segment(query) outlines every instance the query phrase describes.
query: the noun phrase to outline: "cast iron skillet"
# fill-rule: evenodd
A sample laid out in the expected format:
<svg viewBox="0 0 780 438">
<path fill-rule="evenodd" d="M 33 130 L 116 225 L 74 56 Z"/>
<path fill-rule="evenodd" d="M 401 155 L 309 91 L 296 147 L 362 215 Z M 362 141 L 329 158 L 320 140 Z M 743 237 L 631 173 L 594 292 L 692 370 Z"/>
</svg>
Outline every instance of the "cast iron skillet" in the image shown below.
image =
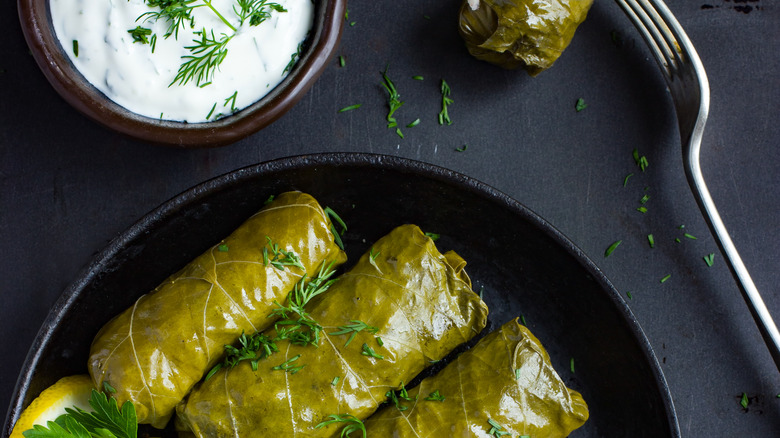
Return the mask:
<svg viewBox="0 0 780 438">
<path fill-rule="evenodd" d="M 582 252 L 554 228 L 525 207 L 487 185 L 443 168 L 400 158 L 365 154 L 322 154 L 283 159 L 241 169 L 192 188 L 154 210 L 108 245 L 61 296 L 42 326 L 23 367 L 3 430 L 6 437 L 22 409 L 43 389 L 61 377 L 85 372 L 90 341 L 104 323 L 227 234 L 263 205 L 269 195 L 292 189 L 308 192 L 339 213 L 349 227 L 344 239 L 351 260 L 355 260 L 372 242 L 402 223 L 416 223 L 426 231 L 442 234 L 437 243 L 442 250 L 455 249 L 468 261 L 467 269 L 477 291 L 482 290 L 490 311 L 487 333 L 512 318 L 523 315 L 529 327 L 545 345 L 565 383 L 582 393 L 590 408 L 591 419 L 571 436 L 680 437 L 679 428 L 670 394 L 654 353 L 630 310 L 604 275 Z M 570 358 L 574 358 L 575 374 L 570 371 Z"/>
</svg>

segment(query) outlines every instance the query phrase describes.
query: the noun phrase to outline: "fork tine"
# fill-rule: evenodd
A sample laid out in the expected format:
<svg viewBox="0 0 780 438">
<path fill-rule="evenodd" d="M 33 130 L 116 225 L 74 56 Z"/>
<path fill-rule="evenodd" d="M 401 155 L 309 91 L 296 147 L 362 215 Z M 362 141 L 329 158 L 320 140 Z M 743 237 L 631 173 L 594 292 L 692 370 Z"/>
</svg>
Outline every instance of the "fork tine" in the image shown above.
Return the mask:
<svg viewBox="0 0 780 438">
<path fill-rule="evenodd" d="M 618 4 L 622 7 L 627 16 L 633 21 L 636 27 L 648 45 L 662 70 L 669 79 L 677 69 L 680 61 L 679 52 L 679 45 L 676 39 L 671 35 L 669 27 L 653 6 L 645 0 L 617 0 Z"/>
</svg>

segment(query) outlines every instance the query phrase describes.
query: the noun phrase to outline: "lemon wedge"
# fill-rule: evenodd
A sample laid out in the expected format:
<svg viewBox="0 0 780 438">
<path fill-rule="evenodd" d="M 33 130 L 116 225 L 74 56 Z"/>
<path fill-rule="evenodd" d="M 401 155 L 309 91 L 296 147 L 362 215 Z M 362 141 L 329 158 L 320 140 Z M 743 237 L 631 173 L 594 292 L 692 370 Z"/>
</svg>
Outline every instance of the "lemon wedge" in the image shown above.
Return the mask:
<svg viewBox="0 0 780 438">
<path fill-rule="evenodd" d="M 91 396 L 91 392 L 94 388 L 91 378 L 87 375 L 76 375 L 64 377 L 41 393 L 22 413 L 15 425 L 9 438 L 23 438 L 23 432 L 33 428 L 33 424 L 46 425 L 48 421 L 53 421 L 61 415 L 66 413 L 65 408 L 71 408 L 75 406 L 88 411 L 92 410 L 88 402 Z"/>
</svg>

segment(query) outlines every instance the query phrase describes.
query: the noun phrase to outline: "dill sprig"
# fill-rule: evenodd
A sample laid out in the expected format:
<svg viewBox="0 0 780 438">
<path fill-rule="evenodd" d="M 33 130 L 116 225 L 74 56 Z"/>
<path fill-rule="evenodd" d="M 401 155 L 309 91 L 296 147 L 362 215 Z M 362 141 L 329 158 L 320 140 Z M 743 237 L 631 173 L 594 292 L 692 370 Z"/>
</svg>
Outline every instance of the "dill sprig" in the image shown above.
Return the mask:
<svg viewBox="0 0 780 438">
<path fill-rule="evenodd" d="M 332 424 L 343 423 L 345 424 L 339 436 L 343 438 L 349 437 L 353 432 L 361 431 L 363 438 L 367 437 L 365 426 L 361 420 L 351 414 L 337 415 L 329 415 L 330 420 L 326 420 L 321 422 L 315 426 L 315 430 Z"/>
<path fill-rule="evenodd" d="M 388 123 L 387 128 L 393 128 L 398 126 L 397 120 L 393 116 L 396 111 L 405 103 L 400 100 L 400 96 L 392 80 L 387 76 L 387 66 L 382 73 L 383 80 L 382 85 L 388 93 L 388 104 L 389 110 L 386 118 Z M 398 128 L 396 133 L 400 133 L 400 128 Z M 400 137 L 403 134 L 399 134 Z"/>
<path fill-rule="evenodd" d="M 218 41 L 215 37 L 212 29 L 210 38 L 208 33 L 205 29 L 193 33 L 201 38 L 194 40 L 195 45 L 184 47 L 192 54 L 181 56 L 184 61 L 179 68 L 176 76 L 169 86 L 173 85 L 177 83 L 182 86 L 187 84 L 190 80 L 194 80 L 197 86 L 201 87 L 211 83 L 211 79 L 221 63 L 223 62 L 228 53 L 227 46 L 228 42 L 232 39 L 233 35 L 222 34 L 222 37 Z"/>
<path fill-rule="evenodd" d="M 305 268 L 301 262 L 300 258 L 293 252 L 284 250 L 268 236 L 266 236 L 268 244 L 263 249 L 263 260 L 264 266 L 268 266 L 270 264 L 276 268 L 283 271 L 286 266 L 295 266 L 305 271 Z"/>
<path fill-rule="evenodd" d="M 345 343 L 345 348 L 353 340 L 356 334 L 364 330 L 370 333 L 375 334 L 380 330 L 377 327 L 371 326 L 362 321 L 358 320 L 352 320 L 349 322 L 353 323 L 343 326 L 339 326 L 338 331 L 328 334 L 332 335 L 336 335 L 351 334 Z"/>
<path fill-rule="evenodd" d="M 440 125 L 446 124 L 451 126 L 452 122 L 448 113 L 448 106 L 454 102 L 453 99 L 450 98 L 451 90 L 448 84 L 442 78 L 441 82 L 442 108 L 438 116 L 438 120 Z"/>
</svg>

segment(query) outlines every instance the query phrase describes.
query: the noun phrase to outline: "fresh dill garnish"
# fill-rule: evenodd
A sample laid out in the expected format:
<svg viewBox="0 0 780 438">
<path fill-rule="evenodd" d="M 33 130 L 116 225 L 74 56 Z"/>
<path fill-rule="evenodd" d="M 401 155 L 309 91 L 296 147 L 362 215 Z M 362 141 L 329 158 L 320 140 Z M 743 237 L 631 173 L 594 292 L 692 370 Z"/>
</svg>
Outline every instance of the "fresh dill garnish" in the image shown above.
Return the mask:
<svg viewBox="0 0 780 438">
<path fill-rule="evenodd" d="M 145 0 L 145 5 L 151 9 L 137 17 L 136 22 L 163 22 L 168 25 L 163 35 L 166 39 L 173 35 L 174 39 L 178 39 L 179 30 L 186 26 L 193 28 L 195 24 L 192 12 L 195 8 L 206 7 L 228 27 L 232 33 L 228 35 L 223 33 L 217 40 L 213 29 L 208 31 L 204 28 L 193 33 L 200 38 L 192 40 L 195 44 L 184 48 L 191 53 L 182 57 L 183 62 L 179 68 L 176 76 L 169 86 L 176 84 L 184 86 L 192 79 L 198 87 L 210 84 L 214 74 L 227 55 L 227 44 L 237 33 L 247 20 L 250 26 L 257 26 L 269 18 L 272 12 L 288 12 L 280 4 L 266 0 L 235 0 L 232 10 L 238 22 L 236 26 L 212 4 L 212 0 Z M 139 26 L 128 31 L 133 37 L 134 41 L 150 45 L 154 53 L 157 35 L 147 28 Z M 286 73 L 300 56 L 301 44 L 284 73 Z"/>
<path fill-rule="evenodd" d="M 376 353 L 368 344 L 364 343 L 362 347 L 362 351 L 361 354 L 367 356 L 382 360 L 384 359 L 384 356 Z"/>
<path fill-rule="evenodd" d="M 698 238 L 688 233 L 684 233 L 684 237 L 694 240 L 698 240 L 696 239 Z"/>
<path fill-rule="evenodd" d="M 654 246 L 654 238 L 653 234 L 648 234 L 647 237 L 648 242 L 650 246 L 650 248 L 653 248 Z"/>
<path fill-rule="evenodd" d="M 488 419 L 488 422 L 491 427 L 491 428 L 487 434 L 492 435 L 496 437 L 499 437 L 510 434 L 510 432 L 504 431 L 502 426 L 498 423 L 492 419 Z"/>
<path fill-rule="evenodd" d="M 433 241 L 435 242 L 436 241 L 441 237 L 440 234 L 436 233 L 429 232 L 425 232 L 424 235 L 428 237 Z"/>
<path fill-rule="evenodd" d="M 343 250 L 344 248 L 343 242 L 340 237 L 347 231 L 347 226 L 337 213 L 329 207 L 324 208 L 324 212 L 331 222 L 330 227 L 332 234 L 333 234 L 335 243 Z M 334 223 L 336 223 L 341 227 L 340 232 L 336 230 Z"/>
<path fill-rule="evenodd" d="M 206 117 L 207 120 L 210 119 L 216 108 L 217 103 L 215 102 L 209 112 Z"/>
<path fill-rule="evenodd" d="M 78 40 L 73 40 L 72 43 L 72 49 L 75 56 L 76 57 L 80 56 L 79 55 L 79 47 Z"/>
<path fill-rule="evenodd" d="M 223 252 L 228 252 L 229 250 L 229 249 L 228 245 L 223 243 L 223 244 L 218 245 L 218 251 Z"/>
<path fill-rule="evenodd" d="M 341 113 L 354 110 L 359 108 L 363 105 L 361 104 L 354 104 L 340 109 L 339 111 L 338 109 L 338 113 Z"/>
<path fill-rule="evenodd" d="M 605 258 L 611 255 L 614 250 L 622 243 L 622 240 L 620 240 L 613 242 L 606 250 L 604 254 Z"/>
<path fill-rule="evenodd" d="M 296 63 L 300 58 L 302 52 L 303 46 L 303 41 L 302 41 L 298 44 L 296 52 L 293 53 L 290 60 L 283 71 L 282 74 L 283 75 L 288 72 L 292 70 L 292 69 Z"/>
<path fill-rule="evenodd" d="M 407 128 L 411 128 L 416 126 L 422 121 L 419 118 L 415 120 L 407 125 Z"/>
<path fill-rule="evenodd" d="M 279 370 L 287 372 L 294 374 L 302 369 L 307 365 L 298 365 L 292 364 L 296 361 L 301 357 L 301 355 L 297 355 L 292 358 L 288 360 L 277 366 L 272 367 L 272 370 Z"/>
<path fill-rule="evenodd" d="M 451 94 L 451 90 L 449 85 L 442 78 L 441 82 L 442 108 L 438 116 L 438 120 L 440 125 L 446 124 L 451 126 L 452 122 L 448 113 L 448 106 L 455 102 L 449 97 Z"/>
<path fill-rule="evenodd" d="M 249 360 L 253 370 L 257 370 L 259 360 L 268 357 L 279 350 L 274 341 L 264 334 L 258 332 L 249 337 L 243 332 L 239 339 L 240 349 L 231 345 L 225 345 L 226 356 L 224 360 L 213 367 L 206 376 L 204 380 L 208 380 L 222 368 L 232 368 L 242 361 Z"/>
<path fill-rule="evenodd" d="M 460 147 L 456 148 L 455 151 L 460 152 L 465 152 L 468 148 L 468 146 L 469 145 L 465 144 Z"/>
<path fill-rule="evenodd" d="M 193 33 L 201 38 L 199 39 L 193 39 L 194 45 L 184 47 L 192 54 L 182 56 L 183 62 L 180 66 L 174 79 L 168 86 L 176 84 L 184 86 L 192 79 L 198 86 L 210 82 L 219 65 L 223 62 L 228 53 L 227 46 L 232 37 L 224 34 L 217 41 L 212 29 L 210 38 L 205 29 Z"/>
<path fill-rule="evenodd" d="M 380 252 L 378 251 L 374 252 L 373 246 L 370 250 L 369 255 L 369 263 L 376 268 L 379 273 L 382 274 L 382 272 L 376 262 L 376 258 L 379 256 Z"/>
<path fill-rule="evenodd" d="M 629 291 L 627 291 L 626 294 L 629 299 L 630 299 L 634 298 L 632 297 L 632 293 Z"/>
<path fill-rule="evenodd" d="M 650 198 L 650 196 L 646 194 L 644 194 L 642 198 L 639 200 L 640 204 L 646 204 L 647 202 Z"/>
<path fill-rule="evenodd" d="M 715 254 L 713 253 L 711 253 L 706 256 L 703 257 L 704 260 L 708 267 L 709 267 L 713 266 Z"/>
<path fill-rule="evenodd" d="M 579 112 L 587 108 L 587 104 L 585 102 L 583 98 L 578 98 L 575 104 L 575 108 L 576 112 Z"/>
<path fill-rule="evenodd" d="M 647 213 L 648 209 L 646 207 L 642 206 L 641 206 L 635 209 L 641 213 Z"/>
<path fill-rule="evenodd" d="M 384 71 L 381 72 L 383 79 L 382 85 L 388 93 L 388 99 L 387 101 L 389 109 L 386 117 L 387 121 L 387 127 L 391 128 L 399 126 L 398 125 L 397 121 L 393 116 L 396 111 L 405 103 L 400 100 L 400 96 L 392 80 L 387 76 L 387 66 Z M 399 128 L 395 132 L 403 138 Z"/>
<path fill-rule="evenodd" d="M 632 173 L 630 173 L 624 178 L 623 187 L 626 187 L 629 179 L 631 177 L 635 174 Z"/>
<path fill-rule="evenodd" d="M 148 28 L 140 27 L 142 26 L 138 26 L 133 29 L 129 29 L 128 32 L 133 38 L 133 43 L 149 44 L 149 36 L 152 35 L 152 30 Z"/>
<path fill-rule="evenodd" d="M 330 420 L 326 420 L 321 422 L 315 426 L 315 430 L 332 424 L 341 423 L 345 424 L 341 431 L 339 436 L 342 438 L 349 438 L 353 432 L 361 431 L 363 438 L 367 438 L 367 434 L 364 423 L 356 417 L 350 414 L 338 415 L 329 415 Z"/>
<path fill-rule="evenodd" d="M 375 339 L 377 343 L 380 347 L 383 347 L 384 345 L 384 343 L 381 337 L 377 336 Z"/>
<path fill-rule="evenodd" d="M 271 195 L 264 201 L 264 205 L 267 205 L 273 202 L 275 198 L 275 195 Z"/>
<path fill-rule="evenodd" d="M 79 437 L 136 438 L 138 426 L 135 408 L 132 402 L 128 401 L 124 402 L 120 408 L 116 399 L 94 389 L 92 389 L 89 404 L 94 411 L 88 412 L 76 406 L 65 408 L 66 414 L 61 415 L 56 421 L 48 421 L 46 425 L 35 425 L 30 429 L 22 433 L 25 437 L 38 438 L 50 437 L 55 438 Z"/>
<path fill-rule="evenodd" d="M 292 251 L 287 251 L 283 249 L 268 236 L 266 236 L 267 244 L 263 249 L 263 262 L 265 266 L 271 265 L 278 269 L 283 271 L 286 266 L 295 266 L 305 271 L 305 268 L 302 263 L 299 256 Z"/>
<path fill-rule="evenodd" d="M 743 392 L 740 399 L 740 405 L 741 405 L 743 409 L 747 409 L 747 408 L 749 404 L 749 399 L 746 393 L 744 392 Z"/>
<path fill-rule="evenodd" d="M 401 382 L 401 386 L 398 392 L 391 390 L 386 392 L 385 396 L 389 399 L 390 402 L 394 404 L 396 408 L 400 411 L 404 411 L 408 409 L 408 406 L 404 406 L 400 400 L 410 401 L 414 401 L 409 395 L 405 387 L 403 382 Z"/>
<path fill-rule="evenodd" d="M 236 107 L 236 100 L 238 91 L 236 90 L 232 95 L 225 99 L 223 106 L 227 106 L 230 101 L 230 107 L 232 112 L 236 112 L 237 108 Z"/>
<path fill-rule="evenodd" d="M 524 326 L 528 327 L 528 325 L 526 319 L 524 315 L 521 315 L 520 317 L 521 321 Z"/>
<path fill-rule="evenodd" d="M 647 158 L 644 156 L 640 156 L 637 149 L 633 149 L 632 154 L 633 157 L 636 163 L 640 168 L 643 173 L 649 164 Z"/>
<path fill-rule="evenodd" d="M 345 67 L 345 57 L 341 55 L 338 58 L 339 66 L 341 67 Z"/>
<path fill-rule="evenodd" d="M 573 356 L 571 359 L 570 357 L 570 369 L 571 373 L 575 374 L 575 364 Z"/>
<path fill-rule="evenodd" d="M 370 326 L 364 322 L 359 320 L 352 320 L 349 322 L 353 323 L 347 325 L 338 327 L 339 330 L 335 332 L 329 333 L 329 335 L 336 335 L 351 334 L 347 340 L 344 345 L 346 348 L 356 335 L 356 334 L 364 330 L 375 335 L 379 329 L 373 326 Z"/>
<path fill-rule="evenodd" d="M 660 283 L 663 283 L 667 281 L 667 280 L 671 278 L 671 274 L 669 274 L 665 276 L 660 280 Z"/>
<path fill-rule="evenodd" d="M 425 400 L 430 401 L 438 401 L 442 402 L 447 398 L 440 394 L 440 393 L 438 389 L 428 394 L 430 395 L 428 395 L 425 399 Z"/>
<path fill-rule="evenodd" d="M 336 386 L 338 383 L 341 377 L 337 376 L 336 377 L 335 376 L 331 382 L 331 384 L 332 386 Z"/>
<path fill-rule="evenodd" d="M 412 76 L 412 79 L 420 81 L 423 81 L 424 79 L 424 77 L 420 75 L 414 75 L 416 76 Z"/>
</svg>

